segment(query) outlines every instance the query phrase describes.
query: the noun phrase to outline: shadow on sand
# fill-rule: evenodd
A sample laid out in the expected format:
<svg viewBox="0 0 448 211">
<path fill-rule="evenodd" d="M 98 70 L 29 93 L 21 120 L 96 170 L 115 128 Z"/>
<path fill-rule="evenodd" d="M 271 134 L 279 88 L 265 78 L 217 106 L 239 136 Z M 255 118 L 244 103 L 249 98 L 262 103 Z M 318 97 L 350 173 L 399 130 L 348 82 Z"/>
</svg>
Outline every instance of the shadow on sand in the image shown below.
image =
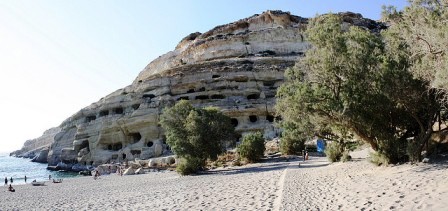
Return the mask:
<svg viewBox="0 0 448 211">
<path fill-rule="evenodd" d="M 200 172 L 198 175 L 218 174 L 227 175 L 231 175 L 249 173 L 257 173 L 262 172 L 283 170 L 287 168 L 293 168 L 291 169 L 302 168 L 316 168 L 328 166 L 329 162 L 318 160 L 309 160 L 304 162 L 299 160 L 298 158 L 285 158 L 278 157 L 272 158 L 263 159 L 259 165 L 255 166 L 247 166 L 235 167 L 223 169 L 217 169 L 209 171 Z M 300 163 L 300 168 L 299 166 Z"/>
</svg>

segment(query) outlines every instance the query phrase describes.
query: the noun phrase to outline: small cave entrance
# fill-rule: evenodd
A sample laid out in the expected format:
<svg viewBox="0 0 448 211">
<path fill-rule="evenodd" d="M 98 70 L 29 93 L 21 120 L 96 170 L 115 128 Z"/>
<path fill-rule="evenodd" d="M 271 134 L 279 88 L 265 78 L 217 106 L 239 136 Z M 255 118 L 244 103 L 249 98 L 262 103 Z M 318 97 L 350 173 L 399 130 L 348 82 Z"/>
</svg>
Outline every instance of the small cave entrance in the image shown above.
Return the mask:
<svg viewBox="0 0 448 211">
<path fill-rule="evenodd" d="M 82 143 L 76 146 L 75 147 L 75 151 L 78 152 L 83 149 L 86 148 L 87 148 L 88 151 L 90 151 L 89 144 L 88 140 L 84 140 L 83 142 L 82 140 Z"/>
<path fill-rule="evenodd" d="M 194 98 L 197 100 L 204 100 L 209 99 L 209 96 L 207 95 L 199 95 Z"/>
<path fill-rule="evenodd" d="M 186 92 L 189 93 L 194 93 L 196 91 L 194 89 L 190 89 Z"/>
<path fill-rule="evenodd" d="M 101 117 L 109 115 L 109 111 L 107 110 L 102 110 L 104 111 L 100 111 L 99 116 Z"/>
<path fill-rule="evenodd" d="M 249 100 L 253 100 L 261 98 L 260 97 L 260 95 L 258 94 L 251 94 L 247 96 L 248 101 Z"/>
<path fill-rule="evenodd" d="M 235 118 L 231 118 L 231 124 L 235 127 L 239 126 L 238 125 L 238 120 Z"/>
<path fill-rule="evenodd" d="M 122 159 L 126 159 L 126 157 L 127 157 L 125 153 L 122 154 Z"/>
<path fill-rule="evenodd" d="M 267 115 L 266 118 L 267 121 L 272 122 L 274 121 L 274 116 L 270 115 Z"/>
<path fill-rule="evenodd" d="M 212 79 L 219 78 L 220 78 L 220 75 L 212 75 Z"/>
<path fill-rule="evenodd" d="M 135 110 L 139 109 L 140 105 L 141 104 L 135 104 L 131 106 L 133 107 L 132 108 Z"/>
<path fill-rule="evenodd" d="M 136 155 L 141 154 L 141 150 L 131 150 L 131 152 L 130 150 L 131 154 L 135 156 Z"/>
<path fill-rule="evenodd" d="M 201 87 L 201 88 L 197 90 L 200 92 L 202 92 L 206 90 L 205 87 Z"/>
<path fill-rule="evenodd" d="M 137 133 L 130 133 L 129 136 L 131 137 L 132 143 L 136 143 L 140 141 L 142 137 L 140 133 L 136 132 Z"/>
<path fill-rule="evenodd" d="M 264 81 L 263 84 L 264 86 L 271 87 L 275 85 L 276 81 Z"/>
<path fill-rule="evenodd" d="M 115 114 L 123 114 L 124 111 L 123 108 L 119 107 L 115 108 L 113 110 L 114 115 Z"/>
<path fill-rule="evenodd" d="M 227 98 L 223 95 L 219 94 L 214 94 L 213 96 L 212 94 L 210 98 L 213 99 L 223 99 Z"/>
<path fill-rule="evenodd" d="M 107 145 L 107 150 L 114 151 L 118 151 L 123 148 L 121 147 L 123 146 L 122 143 L 118 143 L 116 144 L 111 144 Z"/>
<path fill-rule="evenodd" d="M 89 122 L 96 120 L 96 116 L 92 115 L 91 116 L 87 116 L 86 119 L 87 124 Z"/>
<path fill-rule="evenodd" d="M 151 147 L 155 144 L 151 141 L 150 141 L 146 144 L 147 147 Z"/>
<path fill-rule="evenodd" d="M 177 100 L 177 101 L 184 100 L 189 100 L 189 97 L 187 96 L 181 96 L 183 97 L 179 97 Z"/>
<path fill-rule="evenodd" d="M 258 117 L 255 115 L 250 115 L 249 117 L 249 121 L 253 123 L 258 121 Z"/>
<path fill-rule="evenodd" d="M 145 94 L 141 97 L 144 99 L 149 99 L 147 98 L 151 99 L 155 97 L 155 95 L 153 94 Z"/>
<path fill-rule="evenodd" d="M 237 133 L 235 136 L 235 141 L 238 142 L 239 142 L 242 136 L 241 134 Z"/>
</svg>

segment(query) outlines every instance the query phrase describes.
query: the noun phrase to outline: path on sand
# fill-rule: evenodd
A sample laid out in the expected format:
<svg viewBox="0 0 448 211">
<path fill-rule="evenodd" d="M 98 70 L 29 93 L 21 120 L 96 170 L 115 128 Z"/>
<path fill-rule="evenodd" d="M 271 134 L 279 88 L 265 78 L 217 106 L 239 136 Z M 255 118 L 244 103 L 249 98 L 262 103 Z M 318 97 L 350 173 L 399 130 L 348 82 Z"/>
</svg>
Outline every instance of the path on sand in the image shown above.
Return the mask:
<svg viewBox="0 0 448 211">
<path fill-rule="evenodd" d="M 336 163 L 330 164 L 323 158 L 314 157 L 300 165 L 292 164 L 286 169 L 281 205 L 279 210 L 420 210 L 445 210 L 448 206 L 448 185 L 446 181 L 448 174 L 448 163 L 411 165 L 407 164 L 390 167 L 377 167 L 367 161 L 365 155 L 360 158 L 354 157 L 354 161 L 345 163 Z"/>
</svg>

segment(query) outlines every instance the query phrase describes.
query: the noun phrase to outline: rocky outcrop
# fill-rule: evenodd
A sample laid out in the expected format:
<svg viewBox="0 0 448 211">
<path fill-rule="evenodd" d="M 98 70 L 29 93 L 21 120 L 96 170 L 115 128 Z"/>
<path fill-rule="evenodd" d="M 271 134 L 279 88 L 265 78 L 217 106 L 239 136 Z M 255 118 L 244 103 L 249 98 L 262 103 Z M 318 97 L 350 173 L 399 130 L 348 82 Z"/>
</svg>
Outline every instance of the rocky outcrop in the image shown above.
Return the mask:
<svg viewBox="0 0 448 211">
<path fill-rule="evenodd" d="M 294 65 L 295 61 L 311 47 L 302 34 L 309 20 L 285 12 L 277 11 L 268 11 L 261 14 L 217 27 L 205 33 L 192 33 L 183 39 L 174 50 L 163 55 L 153 61 L 140 73 L 132 84 L 116 91 L 74 114 L 60 125 L 60 132 L 55 135 L 48 154 L 48 164 L 53 166 L 59 163 L 89 165 L 97 166 L 104 163 L 119 162 L 124 160 L 147 159 L 169 153 L 163 130 L 159 124 L 160 115 L 165 107 L 174 105 L 178 100 L 188 100 L 196 107 L 214 106 L 220 108 L 224 113 L 232 118 L 232 122 L 239 136 L 252 131 L 264 131 L 265 138 L 272 138 L 278 135 L 278 129 L 274 127 L 275 114 L 273 109 L 276 91 L 283 81 L 285 69 Z M 369 27 L 379 28 L 357 14 L 343 13 L 343 17 L 347 22 Z"/>
<path fill-rule="evenodd" d="M 10 156 L 14 156 L 19 157 L 28 158 L 32 159 L 33 162 L 47 163 L 47 159 L 50 145 L 52 144 L 54 139 L 55 135 L 61 131 L 60 128 L 56 127 L 55 128 L 47 129 L 49 130 L 45 131 L 41 137 L 34 139 L 28 140 L 25 142 L 23 147 L 19 150 L 10 153 Z"/>
</svg>

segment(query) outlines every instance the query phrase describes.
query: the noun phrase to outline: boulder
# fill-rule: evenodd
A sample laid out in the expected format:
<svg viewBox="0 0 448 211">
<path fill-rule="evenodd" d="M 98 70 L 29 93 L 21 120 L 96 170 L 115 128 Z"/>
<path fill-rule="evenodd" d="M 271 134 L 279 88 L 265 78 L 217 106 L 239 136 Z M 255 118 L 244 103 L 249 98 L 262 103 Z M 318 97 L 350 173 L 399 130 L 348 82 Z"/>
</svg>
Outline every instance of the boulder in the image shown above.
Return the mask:
<svg viewBox="0 0 448 211">
<path fill-rule="evenodd" d="M 127 168 L 123 173 L 123 175 L 131 175 L 135 174 L 135 170 L 131 167 Z"/>
<path fill-rule="evenodd" d="M 144 172 L 142 168 L 140 168 L 136 170 L 135 173 L 136 174 L 144 174 Z"/>
</svg>

